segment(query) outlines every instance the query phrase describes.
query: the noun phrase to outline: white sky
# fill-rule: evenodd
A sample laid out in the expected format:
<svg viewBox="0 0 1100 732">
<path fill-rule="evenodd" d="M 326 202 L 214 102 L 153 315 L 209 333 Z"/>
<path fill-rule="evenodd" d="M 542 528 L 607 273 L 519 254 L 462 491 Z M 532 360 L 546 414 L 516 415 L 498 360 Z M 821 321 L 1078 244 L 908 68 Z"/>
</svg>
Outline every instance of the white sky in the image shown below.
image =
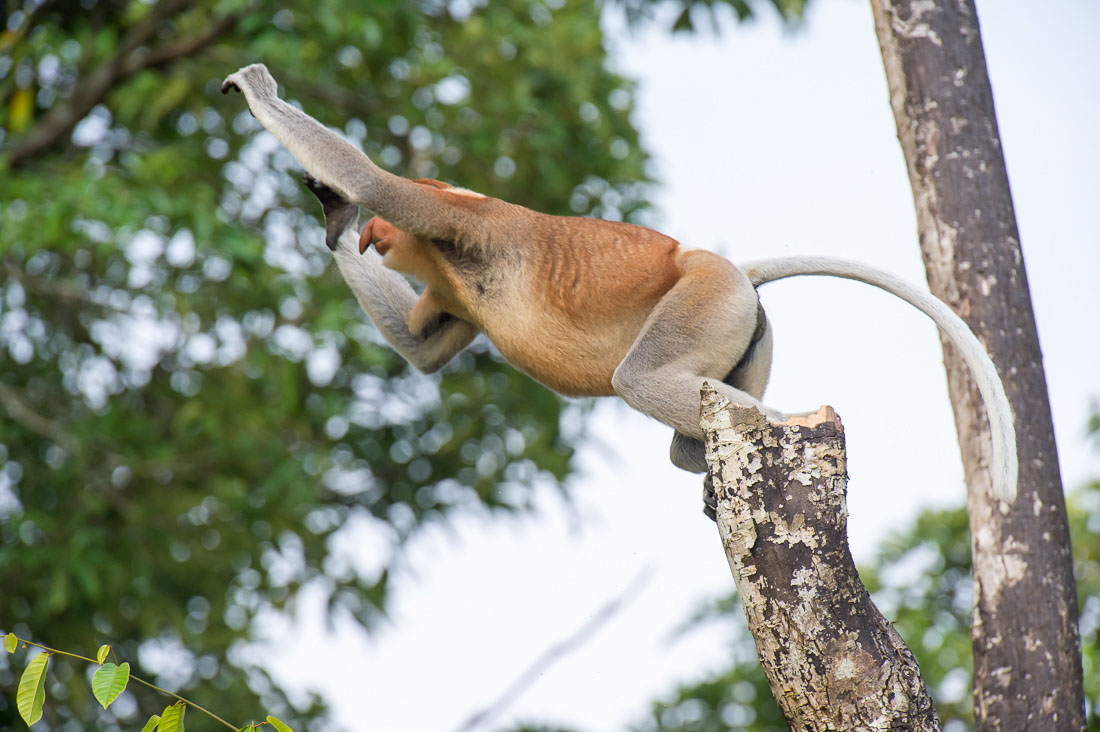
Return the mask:
<svg viewBox="0 0 1100 732">
<path fill-rule="evenodd" d="M 620 729 L 643 716 L 654 696 L 723 664 L 724 636 L 695 634 L 672 644 L 668 634 L 702 601 L 733 587 L 714 527 L 700 512 L 700 479 L 667 463 L 668 429 L 609 400 L 593 417 L 594 440 L 581 456 L 572 513 L 548 490 L 539 517 L 504 523 L 469 518 L 416 540 L 409 555 L 416 572 L 393 582 L 392 626 L 368 638 L 345 623 L 326 633 L 316 602 L 304 601 L 298 624 L 271 623 L 279 639 L 268 663 L 291 684 L 323 691 L 348 729 L 450 730 L 490 702 L 550 645 L 571 633 L 648 565 L 655 573 L 644 591 L 592 641 L 547 672 L 491 729 L 519 719 L 556 722 L 591 731 Z M 815 0 L 804 32 L 785 34 L 769 16 L 749 27 L 729 27 L 722 36 L 671 36 L 659 29 L 615 41 L 620 70 L 640 80 L 638 123 L 663 185 L 657 197 L 661 229 L 689 246 L 716 249 L 736 261 L 786 254 L 823 254 L 862 260 L 923 284 L 911 199 L 867 2 Z M 1065 483 L 1069 488 L 1100 472 L 1082 442 L 1088 402 L 1100 396 L 1100 238 L 1095 218 L 1100 209 L 1100 43 L 1100 4 L 1091 2 L 1000 0 L 979 2 L 981 23 L 1043 350 Z M 857 559 L 867 559 L 887 530 L 904 525 L 920 505 L 958 505 L 963 499 L 962 471 L 935 329 L 923 316 L 867 285 L 805 277 L 768 286 L 761 291 L 777 338 L 767 403 L 795 411 L 831 403 L 845 422 L 849 457 L 850 532 Z M 934 440 L 940 459 L 906 466 L 890 435 L 900 425 Z M 828 354 L 807 369 L 802 353 Z M 816 332 L 815 320 L 845 328 Z M 370 563 L 369 528 L 360 549 Z"/>
</svg>

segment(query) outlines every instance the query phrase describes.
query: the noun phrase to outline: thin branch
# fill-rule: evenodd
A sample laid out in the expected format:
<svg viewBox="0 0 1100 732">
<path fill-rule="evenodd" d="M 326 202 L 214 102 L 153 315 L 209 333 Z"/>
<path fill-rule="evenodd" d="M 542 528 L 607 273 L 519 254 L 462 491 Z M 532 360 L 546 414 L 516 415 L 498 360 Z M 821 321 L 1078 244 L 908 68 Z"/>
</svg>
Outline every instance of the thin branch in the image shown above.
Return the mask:
<svg viewBox="0 0 1100 732">
<path fill-rule="evenodd" d="M 208 709 L 176 693 L 157 686 L 139 677 L 131 675 L 131 679 L 140 683 L 151 689 L 169 696 L 173 697 L 187 705 L 193 707 L 197 710 L 204 713 L 225 726 L 231 730 L 235 730 L 239 729 Z"/>
<path fill-rule="evenodd" d="M 18 391 L 0 381 L 0 407 L 14 420 L 32 432 L 55 442 L 66 448 L 70 452 L 75 452 L 78 443 L 61 428 L 58 424 L 34 411 L 23 401 Z"/>
<path fill-rule="evenodd" d="M 165 43 L 143 54 L 134 53 L 153 37 L 160 23 L 169 17 L 186 9 L 192 4 L 190 0 L 160 0 L 139 23 L 128 32 L 115 55 L 100 66 L 78 85 L 78 90 L 72 98 L 51 108 L 40 122 L 8 156 L 8 161 L 14 168 L 57 144 L 72 131 L 79 122 L 116 87 L 140 71 L 153 68 L 163 68 L 182 58 L 196 54 L 219 37 L 233 28 L 240 17 L 240 13 L 232 13 L 215 20 L 204 32 L 181 41 Z"/>
<path fill-rule="evenodd" d="M 4 268 L 10 278 L 18 282 L 25 290 L 59 300 L 68 304 L 82 307 L 90 305 L 101 305 L 87 297 L 84 289 L 63 280 L 44 279 L 27 274 L 10 262 L 4 261 Z"/>
<path fill-rule="evenodd" d="M 9 154 L 8 161 L 12 166 L 16 166 L 58 143 L 61 138 L 69 133 L 118 83 L 127 58 L 133 51 L 153 37 L 160 22 L 171 14 L 181 11 L 189 4 L 188 0 L 160 0 L 124 37 L 115 55 L 99 67 L 77 86 L 77 91 L 69 101 L 53 106 L 20 145 Z"/>
<path fill-rule="evenodd" d="M 624 591 L 607 602 L 590 618 L 569 636 L 550 647 L 545 651 L 490 704 L 470 717 L 456 728 L 454 732 L 470 732 L 486 724 L 513 703 L 553 665 L 585 643 L 638 594 L 652 578 L 652 568 L 647 566 L 640 571 Z"/>
<path fill-rule="evenodd" d="M 9 36 L 3 45 L 10 47 L 21 41 L 32 31 L 38 26 L 42 17 L 47 11 L 51 10 L 54 3 L 49 0 L 44 0 L 27 15 L 19 29 Z M 7 4 L 5 4 L 5 10 L 7 10 Z"/>
<path fill-rule="evenodd" d="M 372 100 L 377 96 L 366 97 L 354 91 L 319 83 L 313 78 L 297 74 L 291 69 L 284 70 L 280 68 L 279 73 L 280 78 L 287 89 L 294 89 L 297 96 L 302 98 L 311 99 L 346 110 L 370 108 Z"/>
<path fill-rule="evenodd" d="M 75 341 L 92 344 L 94 342 L 88 328 L 81 322 L 78 313 L 87 308 L 92 307 L 123 313 L 125 309 L 116 307 L 108 302 L 98 302 L 90 298 L 86 290 L 64 280 L 48 280 L 27 274 L 9 262 L 4 262 L 4 268 L 11 279 L 18 282 L 26 291 L 47 297 L 69 306 L 65 311 L 75 332 Z"/>
<path fill-rule="evenodd" d="M 240 729 L 209 710 L 178 694 L 155 685 L 131 673 L 129 679 L 140 683 L 156 691 L 176 699 L 206 714 L 231 730 Z M 48 653 L 70 657 L 99 666 L 103 666 L 100 662 L 94 659 L 78 654 L 60 650 L 39 643 L 16 637 L 17 643 L 33 646 L 42 649 Z"/>
<path fill-rule="evenodd" d="M 132 74 L 142 70 L 164 68 L 177 60 L 195 55 L 212 43 L 220 36 L 232 30 L 240 18 L 240 14 L 229 14 L 216 20 L 202 33 L 175 43 L 167 43 L 143 56 L 138 62 L 131 64 L 134 68 L 128 73 Z"/>
</svg>

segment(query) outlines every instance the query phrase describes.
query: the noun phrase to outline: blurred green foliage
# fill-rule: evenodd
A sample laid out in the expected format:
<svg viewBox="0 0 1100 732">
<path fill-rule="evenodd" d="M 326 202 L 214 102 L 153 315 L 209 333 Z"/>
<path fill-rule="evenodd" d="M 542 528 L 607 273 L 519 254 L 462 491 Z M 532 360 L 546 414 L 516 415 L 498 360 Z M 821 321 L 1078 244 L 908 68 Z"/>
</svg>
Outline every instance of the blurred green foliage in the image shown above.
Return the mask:
<svg viewBox="0 0 1100 732">
<path fill-rule="evenodd" d="M 975 729 L 971 701 L 972 671 L 970 629 L 973 600 L 968 521 L 965 508 L 922 511 L 912 526 L 885 543 L 871 565 L 859 571 L 878 608 L 891 619 L 915 655 L 933 697 L 945 732 L 962 732 Z M 699 612 L 691 625 L 709 621 L 731 624 L 730 665 L 698 681 L 687 683 L 653 705 L 649 718 L 635 728 L 636 732 L 723 732 L 728 729 L 749 732 L 786 732 L 787 728 L 766 681 L 737 596 L 731 594 Z M 1067 501 L 1079 602 L 1088 732 L 1100 732 L 1100 478 L 1072 492 Z M 1100 422 L 1094 418 L 1092 439 L 1100 446 Z"/>
<path fill-rule="evenodd" d="M 633 86 L 609 70 L 596 6 L 584 0 L 294 2 L 67 0 L 16 5 L 0 31 L 0 627 L 59 648 L 88 653 L 107 641 L 143 675 L 237 721 L 269 710 L 301 729 L 329 729 L 320 706 L 291 709 L 282 690 L 244 651 L 258 615 L 289 608 L 306 585 L 326 593 L 330 612 L 352 616 L 368 626 L 386 611 L 387 585 L 405 538 L 456 510 L 520 510 L 528 506 L 535 481 L 561 484 L 568 474 L 583 406 L 568 406 L 476 345 L 437 378 L 415 375 L 379 338 L 334 270 L 319 227 L 319 207 L 299 183 L 294 161 L 250 117 L 239 98 L 217 94 L 223 76 L 250 62 L 264 61 L 284 86 L 281 93 L 357 142 L 382 165 L 404 175 L 437 177 L 548 212 L 632 219 L 645 207 L 645 159 L 632 124 Z M 130 728 L 165 704 L 134 688 L 104 712 L 67 659 L 51 663 L 46 721 L 51 728 Z M 13 669 L 0 657 L 0 730 L 15 727 Z M 338 537 L 351 530 L 364 541 L 353 555 Z"/>
<path fill-rule="evenodd" d="M 660 16 L 663 21 L 666 12 L 671 31 L 677 32 L 696 32 L 704 22 L 715 32 L 721 31 L 722 10 L 730 9 L 738 23 L 755 20 L 761 6 L 770 6 L 785 26 L 792 28 L 800 26 L 809 0 L 616 0 L 616 5 L 622 8 L 628 21 L 635 23 L 648 22 Z"/>
</svg>

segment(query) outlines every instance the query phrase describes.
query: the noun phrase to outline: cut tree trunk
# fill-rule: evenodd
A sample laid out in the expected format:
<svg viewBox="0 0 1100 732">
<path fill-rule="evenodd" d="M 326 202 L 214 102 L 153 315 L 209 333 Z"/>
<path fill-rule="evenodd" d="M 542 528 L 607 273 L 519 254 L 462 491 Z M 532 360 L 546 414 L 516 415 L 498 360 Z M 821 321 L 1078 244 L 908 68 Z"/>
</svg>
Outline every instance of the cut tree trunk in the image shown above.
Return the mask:
<svg viewBox="0 0 1100 732">
<path fill-rule="evenodd" d="M 853 730 L 940 730 L 940 725 L 916 661 L 898 633 L 873 604 L 858 575 L 846 541 L 846 459 L 843 430 L 833 410 L 827 407 L 796 423 L 769 423 L 758 410 L 736 407 L 708 386 L 704 385 L 701 422 L 706 438 L 706 454 L 716 498 L 716 521 L 760 660 L 775 699 L 793 732 Z"/>
<path fill-rule="evenodd" d="M 1076 598 L 1064 501 L 1041 355 L 975 8 L 973 0 L 871 0 L 897 127 L 916 204 L 919 238 L 931 291 L 950 305 L 977 333 L 999 370 L 1015 414 L 1020 468 L 1018 498 L 1009 510 L 1001 507 L 990 495 L 988 426 L 982 401 L 963 362 L 945 341 L 944 358 L 968 486 L 976 603 L 972 636 L 975 672 L 974 706 L 978 730 L 1083 730 L 1084 706 Z"/>
</svg>

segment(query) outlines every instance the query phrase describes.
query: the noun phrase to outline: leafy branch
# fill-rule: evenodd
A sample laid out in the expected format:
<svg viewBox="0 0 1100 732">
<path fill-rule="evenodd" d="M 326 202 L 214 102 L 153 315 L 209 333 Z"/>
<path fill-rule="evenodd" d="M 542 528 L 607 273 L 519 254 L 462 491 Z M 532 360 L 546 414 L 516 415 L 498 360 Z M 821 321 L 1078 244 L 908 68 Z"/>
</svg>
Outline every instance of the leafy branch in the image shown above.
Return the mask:
<svg viewBox="0 0 1100 732">
<path fill-rule="evenodd" d="M 187 0 L 160 0 L 123 38 L 115 55 L 101 64 L 77 85 L 78 92 L 69 100 L 52 107 L 38 125 L 8 154 L 7 161 L 13 167 L 22 164 L 59 143 L 99 103 L 116 87 L 142 70 L 165 68 L 178 60 L 196 55 L 235 26 L 240 17 L 240 13 L 230 13 L 211 19 L 203 31 L 193 36 L 163 43 L 147 48 L 146 44 L 153 39 L 161 25 L 173 16 L 188 9 L 192 3 Z"/>
<path fill-rule="evenodd" d="M 76 449 L 77 443 L 62 427 L 51 420 L 37 413 L 21 399 L 18 391 L 0 381 L 0 408 L 12 419 L 18 422 L 31 432 L 50 439 L 71 451 Z"/>
<path fill-rule="evenodd" d="M 32 657 L 25 668 L 18 685 L 16 700 L 18 711 L 29 727 L 41 719 L 45 702 L 45 680 L 50 656 L 61 655 L 99 666 L 91 679 L 92 694 L 105 710 L 126 690 L 131 680 L 177 700 L 165 708 L 160 715 L 152 715 L 140 732 L 184 732 L 184 719 L 186 708 L 191 707 L 207 715 L 234 732 L 256 732 L 265 725 L 269 725 L 277 732 L 292 732 L 291 727 L 269 714 L 265 721 L 237 727 L 211 711 L 184 697 L 131 674 L 129 662 L 115 663 L 106 660 L 114 654 L 112 646 L 105 644 L 99 647 L 95 659 L 78 654 L 56 649 L 18 637 L 12 632 L 3 637 L 4 649 L 9 653 L 15 653 L 20 644 L 24 647 L 33 646 L 44 651 Z"/>
</svg>

